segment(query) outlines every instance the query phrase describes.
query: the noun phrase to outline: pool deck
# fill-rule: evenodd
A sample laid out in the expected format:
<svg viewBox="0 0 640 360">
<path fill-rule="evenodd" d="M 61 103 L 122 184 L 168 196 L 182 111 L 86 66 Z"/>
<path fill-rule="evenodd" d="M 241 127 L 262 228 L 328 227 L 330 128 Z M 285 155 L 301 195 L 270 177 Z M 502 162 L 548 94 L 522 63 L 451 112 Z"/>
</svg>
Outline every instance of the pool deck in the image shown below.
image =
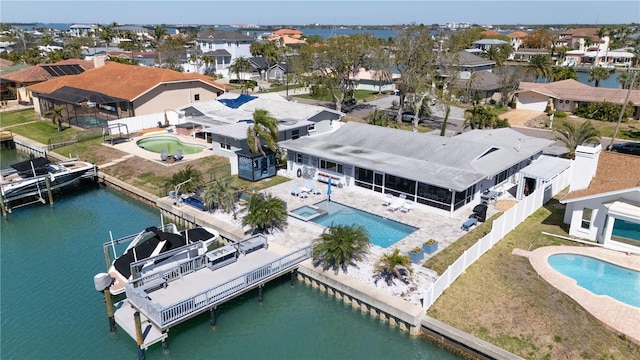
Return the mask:
<svg viewBox="0 0 640 360">
<path fill-rule="evenodd" d="M 548 264 L 548 257 L 555 254 L 573 254 L 593 257 L 616 265 L 640 271 L 640 255 L 626 255 L 628 254 L 602 248 L 592 247 L 548 246 L 534 250 L 528 254 L 530 263 L 541 277 L 559 290 L 563 292 L 573 299 L 595 317 L 607 326 L 615 331 L 623 334 L 633 342 L 640 344 L 640 308 L 626 304 L 604 295 L 597 295 L 578 285 L 575 280 L 556 271 Z"/>
<path fill-rule="evenodd" d="M 171 133 L 154 133 L 141 136 L 132 136 L 130 140 L 112 145 L 108 143 L 101 144 L 104 146 L 110 147 L 144 159 L 153 161 L 166 166 L 177 165 L 191 160 L 204 158 L 212 155 L 211 148 L 212 144 L 203 139 Z M 183 154 L 184 158 L 182 160 L 171 163 L 162 161 L 159 153 L 148 151 L 137 146 L 137 141 L 142 139 L 154 137 L 154 136 L 173 137 L 187 144 L 192 144 L 205 146 L 205 149 L 201 152 L 194 154 Z"/>
</svg>

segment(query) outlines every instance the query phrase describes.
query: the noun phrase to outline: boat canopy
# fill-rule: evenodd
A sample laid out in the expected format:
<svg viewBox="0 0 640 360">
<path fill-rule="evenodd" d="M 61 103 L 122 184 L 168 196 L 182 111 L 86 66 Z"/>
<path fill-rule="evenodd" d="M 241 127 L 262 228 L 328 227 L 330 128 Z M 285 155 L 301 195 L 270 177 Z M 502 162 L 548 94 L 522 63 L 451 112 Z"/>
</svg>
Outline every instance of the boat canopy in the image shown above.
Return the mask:
<svg viewBox="0 0 640 360">
<path fill-rule="evenodd" d="M 34 177 L 33 171 L 34 169 L 37 175 L 43 175 L 47 173 L 46 169 L 46 165 L 50 164 L 49 160 L 42 157 L 36 158 L 24 161 L 11 165 L 11 167 L 17 171 L 21 177 Z"/>
</svg>

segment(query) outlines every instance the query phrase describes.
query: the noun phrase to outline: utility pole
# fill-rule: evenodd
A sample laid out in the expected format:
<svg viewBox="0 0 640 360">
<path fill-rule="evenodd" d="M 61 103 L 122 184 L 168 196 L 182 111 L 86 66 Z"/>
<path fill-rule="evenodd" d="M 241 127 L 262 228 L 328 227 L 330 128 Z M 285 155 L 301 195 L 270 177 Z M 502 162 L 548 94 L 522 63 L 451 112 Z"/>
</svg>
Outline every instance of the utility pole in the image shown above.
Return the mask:
<svg viewBox="0 0 640 360">
<path fill-rule="evenodd" d="M 623 104 L 619 116 L 611 141 L 607 148 L 610 152 L 612 150 L 619 128 L 621 122 L 632 90 L 634 86 L 636 78 L 640 69 L 629 69 L 627 72 L 627 81 L 631 81 L 630 82 L 627 93 Z"/>
</svg>

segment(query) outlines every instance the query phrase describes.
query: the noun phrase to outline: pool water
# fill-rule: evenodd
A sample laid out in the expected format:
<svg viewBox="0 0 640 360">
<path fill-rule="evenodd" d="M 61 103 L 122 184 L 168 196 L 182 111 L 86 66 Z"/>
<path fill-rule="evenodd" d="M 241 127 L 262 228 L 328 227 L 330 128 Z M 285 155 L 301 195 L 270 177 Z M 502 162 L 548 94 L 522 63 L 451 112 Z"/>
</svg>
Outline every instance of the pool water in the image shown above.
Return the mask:
<svg viewBox="0 0 640 360">
<path fill-rule="evenodd" d="M 171 155 L 176 154 L 177 149 L 182 149 L 183 154 L 193 154 L 202 152 L 207 147 L 200 145 L 183 143 L 179 139 L 168 136 L 153 136 L 155 137 L 144 138 L 135 142 L 139 147 L 151 152 L 160 153 L 164 150 Z"/>
<path fill-rule="evenodd" d="M 612 235 L 632 240 L 640 241 L 640 224 L 630 222 L 619 219 L 616 219 L 614 225 Z"/>
<path fill-rule="evenodd" d="M 367 231 L 369 235 L 371 243 L 384 248 L 388 247 L 417 230 L 417 228 L 373 214 L 353 208 L 334 202 L 325 202 L 315 204 L 316 207 L 328 211 L 326 215 L 316 217 L 311 221 L 327 227 L 334 225 L 343 225 L 350 226 L 354 224 L 363 226 Z"/>
<path fill-rule="evenodd" d="M 619 266 L 587 256 L 567 254 L 557 254 L 549 257 L 548 262 L 552 268 L 561 273 L 576 280 L 578 285 L 598 295 L 607 295 L 617 300 L 635 307 L 640 307 L 640 272 Z"/>
<path fill-rule="evenodd" d="M 77 116 L 69 119 L 70 123 L 74 124 L 81 127 L 103 127 L 107 126 L 108 122 L 107 120 L 101 119 L 94 116 Z"/>
</svg>

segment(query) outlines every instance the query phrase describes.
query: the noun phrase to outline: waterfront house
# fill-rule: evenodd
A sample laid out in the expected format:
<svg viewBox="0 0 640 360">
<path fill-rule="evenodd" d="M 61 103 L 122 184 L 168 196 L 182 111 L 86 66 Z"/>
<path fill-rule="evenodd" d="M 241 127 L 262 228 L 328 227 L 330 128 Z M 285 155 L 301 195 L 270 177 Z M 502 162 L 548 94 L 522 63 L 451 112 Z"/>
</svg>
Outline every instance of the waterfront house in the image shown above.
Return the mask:
<svg viewBox="0 0 640 360">
<path fill-rule="evenodd" d="M 208 29 L 198 33 L 195 40 L 195 44 L 199 53 L 209 56 L 215 59 L 214 67 L 216 72 L 225 76 L 229 76 L 229 68 L 236 58 L 241 57 L 248 58 L 252 56 L 250 49 L 251 43 L 256 39 L 239 32 L 223 31 L 219 31 Z"/>
<path fill-rule="evenodd" d="M 167 69 L 151 68 L 110 62 L 104 63 L 97 62 L 96 67 L 76 75 L 61 76 L 41 83 L 29 86 L 28 90 L 32 92 L 35 111 L 42 116 L 46 111 L 62 106 L 64 119 L 92 116 L 92 119 L 109 120 L 142 115 L 160 113 L 167 109 L 176 108 L 194 102 L 212 100 L 224 93 L 225 87 L 207 76 L 193 73 L 182 73 Z"/>
<path fill-rule="evenodd" d="M 57 77 L 69 75 L 74 75 L 82 73 L 87 70 L 94 68 L 94 61 L 81 60 L 77 59 L 68 59 L 62 61 L 50 64 L 40 64 L 32 66 L 16 71 L 0 75 L 0 81 L 4 86 L 15 89 L 15 98 L 10 100 L 17 99 L 20 103 L 27 104 L 33 104 L 33 97 L 31 92 L 28 87 Z"/>
<path fill-rule="evenodd" d="M 481 39 L 476 41 L 475 40 L 472 44 L 474 49 L 477 49 L 482 51 L 485 52 L 489 49 L 494 46 L 502 46 L 507 45 L 510 43 L 508 42 L 503 40 L 495 39 Z"/>
<path fill-rule="evenodd" d="M 528 36 L 528 34 L 524 32 L 520 31 L 516 31 L 505 35 L 510 39 L 510 43 L 514 50 L 515 51 L 517 51 L 522 44 L 524 40 L 524 38 Z"/>
<path fill-rule="evenodd" d="M 92 24 L 74 24 L 70 26 L 68 31 L 69 35 L 73 37 L 97 37 L 97 33 L 99 29 L 98 25 Z"/>
<path fill-rule="evenodd" d="M 500 86 L 497 76 L 492 72 L 495 65 L 495 61 L 489 60 L 465 51 L 461 51 L 457 53 L 457 65 L 455 65 L 457 73 L 457 78 L 454 82 L 455 87 L 466 90 L 466 94 L 471 98 L 479 96 L 482 101 L 487 101 L 496 92 L 500 92 Z"/>
<path fill-rule="evenodd" d="M 376 126 L 353 122 L 348 122 L 332 133 L 289 140 L 280 143 L 280 147 L 287 150 L 287 172 L 292 176 L 303 176 L 325 182 L 331 177 L 333 186 L 344 187 L 357 186 L 381 194 L 401 195 L 431 211 L 450 216 L 466 211 L 481 201 L 480 196 L 483 192 L 508 183 L 515 183 L 517 172 L 539 156 L 554 141 L 526 136 L 511 129 L 473 130 L 454 137 L 445 137 Z"/>
<path fill-rule="evenodd" d="M 517 101 L 516 108 L 521 109 L 544 111 L 550 104 L 552 109 L 567 112 L 572 112 L 579 106 L 595 102 L 601 102 L 605 101 L 617 104 L 623 104 L 628 93 L 629 93 L 629 99 L 634 108 L 632 116 L 635 120 L 640 119 L 640 90 L 632 90 L 630 93 L 625 89 L 615 89 L 589 86 L 572 79 L 559 81 L 550 83 L 541 83 L 521 82 L 517 91 Z"/>
<path fill-rule="evenodd" d="M 595 241 L 605 246 L 625 251 L 631 249 L 637 252 L 640 247 L 640 156 L 622 154 L 611 152 L 602 152 L 602 145 L 592 146 L 578 146 L 573 166 L 573 174 L 570 191 L 560 202 L 566 205 L 564 222 L 570 225 L 569 235 Z"/>
</svg>

